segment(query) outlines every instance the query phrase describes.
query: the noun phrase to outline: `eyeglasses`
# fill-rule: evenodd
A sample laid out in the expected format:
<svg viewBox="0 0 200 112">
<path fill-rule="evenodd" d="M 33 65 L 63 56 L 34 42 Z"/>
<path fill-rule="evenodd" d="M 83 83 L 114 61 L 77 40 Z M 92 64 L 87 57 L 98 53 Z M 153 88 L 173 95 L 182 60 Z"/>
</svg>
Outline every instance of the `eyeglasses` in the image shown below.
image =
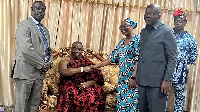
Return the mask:
<svg viewBox="0 0 200 112">
<path fill-rule="evenodd" d="M 124 28 L 129 28 L 127 27 L 132 25 L 123 25 L 122 27 L 122 24 L 119 28 L 120 30 Z"/>
</svg>

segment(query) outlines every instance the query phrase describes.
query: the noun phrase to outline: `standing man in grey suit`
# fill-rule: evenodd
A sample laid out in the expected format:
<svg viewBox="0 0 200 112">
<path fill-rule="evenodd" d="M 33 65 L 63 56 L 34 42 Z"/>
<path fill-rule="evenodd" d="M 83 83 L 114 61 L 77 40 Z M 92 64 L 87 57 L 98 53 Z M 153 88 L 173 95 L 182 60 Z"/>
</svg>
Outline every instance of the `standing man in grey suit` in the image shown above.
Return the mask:
<svg viewBox="0 0 200 112">
<path fill-rule="evenodd" d="M 15 80 L 15 112 L 37 112 L 38 107 L 40 103 L 41 93 L 43 82 L 43 80 L 45 76 L 45 72 L 49 70 L 51 68 L 52 64 L 53 58 L 50 47 L 50 36 L 48 31 L 46 27 L 41 24 L 41 20 L 44 18 L 46 6 L 45 5 L 42 1 L 37 1 L 32 4 L 31 11 L 31 17 L 19 23 L 19 24 L 16 30 L 16 40 L 17 48 L 16 52 L 15 63 L 13 71 L 13 77 Z"/>
<path fill-rule="evenodd" d="M 142 29 L 141 33 L 140 48 L 140 59 L 139 59 L 137 71 L 136 76 L 136 83 L 138 84 L 139 88 L 139 102 L 140 100 L 139 108 L 140 112 L 164 112 L 166 106 L 167 94 L 170 88 L 170 81 L 176 65 L 177 55 L 177 45 L 175 37 L 173 34 L 172 29 L 167 26 L 160 21 L 161 13 L 160 15 L 161 10 L 159 5 L 155 4 L 152 4 L 148 5 L 145 12 L 144 19 L 146 23 L 146 27 Z"/>
</svg>

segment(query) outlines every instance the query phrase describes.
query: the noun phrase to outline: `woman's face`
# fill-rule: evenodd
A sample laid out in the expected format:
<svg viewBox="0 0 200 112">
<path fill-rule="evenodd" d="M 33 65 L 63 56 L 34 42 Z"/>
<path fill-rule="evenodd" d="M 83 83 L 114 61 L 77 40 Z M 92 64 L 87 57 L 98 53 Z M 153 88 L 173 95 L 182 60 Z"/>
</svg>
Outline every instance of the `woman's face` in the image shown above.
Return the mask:
<svg viewBox="0 0 200 112">
<path fill-rule="evenodd" d="M 185 24 L 186 26 L 186 21 L 185 21 L 181 18 L 178 18 L 174 19 L 174 25 L 176 30 L 184 30 Z"/>
<path fill-rule="evenodd" d="M 126 36 L 132 33 L 133 28 L 130 24 L 129 22 L 123 21 L 122 21 L 120 26 L 119 29 L 121 30 L 122 34 Z"/>
</svg>

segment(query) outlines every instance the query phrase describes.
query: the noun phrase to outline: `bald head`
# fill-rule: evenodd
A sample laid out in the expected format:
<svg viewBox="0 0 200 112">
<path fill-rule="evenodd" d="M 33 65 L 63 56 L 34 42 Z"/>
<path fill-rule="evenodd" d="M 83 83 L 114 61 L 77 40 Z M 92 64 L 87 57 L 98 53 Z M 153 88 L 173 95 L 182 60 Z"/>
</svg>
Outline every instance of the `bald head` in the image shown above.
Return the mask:
<svg viewBox="0 0 200 112">
<path fill-rule="evenodd" d="M 145 12 L 144 19 L 146 23 L 147 26 L 152 26 L 160 19 L 161 15 L 161 9 L 159 5 L 157 4 L 152 4 L 148 5 Z"/>
<path fill-rule="evenodd" d="M 151 4 L 146 7 L 149 8 L 150 8 L 154 10 L 154 12 L 160 14 L 161 12 L 161 10 L 160 5 L 156 4 Z"/>
</svg>

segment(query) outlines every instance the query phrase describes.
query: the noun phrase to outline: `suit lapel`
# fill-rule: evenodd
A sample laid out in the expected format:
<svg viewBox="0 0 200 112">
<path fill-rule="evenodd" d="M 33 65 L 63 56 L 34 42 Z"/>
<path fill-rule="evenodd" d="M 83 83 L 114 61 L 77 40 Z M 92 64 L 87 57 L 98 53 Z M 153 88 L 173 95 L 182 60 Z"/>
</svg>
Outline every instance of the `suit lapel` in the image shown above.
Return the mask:
<svg viewBox="0 0 200 112">
<path fill-rule="evenodd" d="M 32 25 L 34 29 L 42 41 L 43 41 L 43 39 L 41 34 L 37 26 L 34 21 L 33 21 L 31 17 L 28 18 Z M 49 41 L 50 38 L 47 33 L 48 33 L 48 31 L 46 27 L 44 26 L 43 25 L 44 32 L 45 30 L 46 38 L 49 45 L 50 43 L 50 39 Z"/>
<path fill-rule="evenodd" d="M 37 26 L 34 21 L 33 21 L 31 17 L 30 16 L 29 20 L 31 24 L 31 27 L 32 25 L 34 32 L 35 30 L 36 35 L 38 35 L 39 39 L 43 44 L 44 42 L 44 41 L 40 32 Z M 45 50 L 46 48 L 44 44 L 42 45 Z M 45 32 L 46 32 L 46 31 L 45 30 Z M 48 40 L 47 39 L 47 41 L 48 41 Z"/>
<path fill-rule="evenodd" d="M 43 42 L 43 40 L 42 36 L 37 26 L 34 21 L 33 21 L 31 17 L 29 17 L 29 21 L 31 22 L 32 26 L 36 33 L 37 35 L 38 33 L 38 35 Z"/>
</svg>

